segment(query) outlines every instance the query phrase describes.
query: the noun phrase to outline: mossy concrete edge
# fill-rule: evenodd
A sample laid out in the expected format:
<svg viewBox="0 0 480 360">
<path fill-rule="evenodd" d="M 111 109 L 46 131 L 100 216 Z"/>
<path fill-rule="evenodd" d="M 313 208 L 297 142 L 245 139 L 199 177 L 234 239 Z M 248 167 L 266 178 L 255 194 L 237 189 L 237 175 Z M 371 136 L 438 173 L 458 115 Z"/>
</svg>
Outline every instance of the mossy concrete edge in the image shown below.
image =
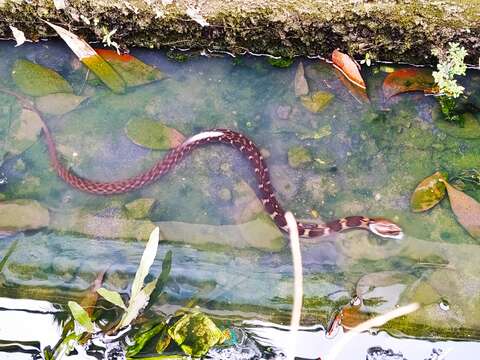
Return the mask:
<svg viewBox="0 0 480 360">
<path fill-rule="evenodd" d="M 56 10 L 53 1 L 43 0 L 22 1 L 18 0 L 0 0 L 0 38 L 11 38 L 10 24 L 25 32 L 27 38 L 36 40 L 53 36 L 53 32 L 40 19 L 47 20 L 63 26 L 91 41 L 101 40 L 107 30 L 118 29 L 111 39 L 127 47 L 137 46 L 151 48 L 171 47 L 225 51 L 235 54 L 250 52 L 290 57 L 300 55 L 304 56 L 327 55 L 337 47 L 357 57 L 363 57 L 367 53 L 373 58 L 397 62 L 428 63 L 432 61 L 431 50 L 433 46 L 444 46 L 451 41 L 459 42 L 469 50 L 471 63 L 477 63 L 480 55 L 480 1 L 449 0 L 437 1 L 366 1 L 346 0 L 342 1 L 320 0 L 232 0 L 228 2 L 213 0 L 199 4 L 194 0 L 112 0 L 66 0 L 64 9 Z M 196 13 L 210 25 L 202 26 L 195 18 Z"/>
</svg>

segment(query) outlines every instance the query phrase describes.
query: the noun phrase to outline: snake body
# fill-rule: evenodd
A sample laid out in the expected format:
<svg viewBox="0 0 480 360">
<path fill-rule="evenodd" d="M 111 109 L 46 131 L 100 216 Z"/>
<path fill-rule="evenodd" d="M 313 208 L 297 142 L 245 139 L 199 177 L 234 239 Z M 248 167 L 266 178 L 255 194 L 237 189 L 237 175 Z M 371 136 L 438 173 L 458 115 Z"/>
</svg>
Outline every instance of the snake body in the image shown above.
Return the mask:
<svg viewBox="0 0 480 360">
<path fill-rule="evenodd" d="M 285 218 L 285 212 L 275 197 L 275 192 L 270 180 L 269 171 L 264 159 L 259 150 L 252 141 L 242 134 L 228 129 L 215 129 L 194 135 L 172 150 L 148 170 L 136 176 L 124 180 L 111 182 L 99 182 L 80 177 L 62 165 L 58 158 L 54 141 L 48 127 L 44 123 L 44 132 L 52 165 L 58 174 L 66 183 L 84 192 L 101 195 L 121 194 L 141 188 L 156 181 L 170 170 L 196 148 L 204 145 L 217 143 L 226 144 L 232 146 L 244 155 L 249 161 L 254 171 L 258 185 L 259 196 L 266 211 L 281 230 L 289 232 Z M 401 238 L 403 234 L 401 229 L 391 221 L 381 218 L 370 218 L 363 216 L 351 216 L 331 221 L 324 225 L 313 223 L 298 222 L 299 236 L 310 238 L 326 236 L 332 233 L 352 229 L 365 229 L 382 237 L 393 238 Z"/>
</svg>

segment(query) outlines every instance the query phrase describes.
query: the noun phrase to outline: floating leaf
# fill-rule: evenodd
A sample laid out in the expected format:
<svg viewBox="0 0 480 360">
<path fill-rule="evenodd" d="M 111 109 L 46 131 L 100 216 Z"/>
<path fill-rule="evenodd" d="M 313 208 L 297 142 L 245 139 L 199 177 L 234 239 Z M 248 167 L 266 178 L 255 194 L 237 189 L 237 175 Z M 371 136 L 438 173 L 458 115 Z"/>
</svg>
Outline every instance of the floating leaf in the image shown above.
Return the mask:
<svg viewBox="0 0 480 360">
<path fill-rule="evenodd" d="M 52 115 L 56 116 L 65 114 L 75 109 L 88 97 L 84 96 L 78 96 L 73 94 L 65 93 L 57 93 L 36 98 L 35 101 L 36 108 L 40 111 L 45 114 Z"/>
<path fill-rule="evenodd" d="M 127 309 L 120 294 L 118 292 L 109 290 L 104 288 L 99 288 L 98 290 L 97 288 L 97 293 L 103 297 L 105 299 L 111 303 L 125 310 Z"/>
<path fill-rule="evenodd" d="M 224 338 L 223 333 L 208 316 L 199 312 L 190 314 L 186 314 L 171 327 L 169 328 L 168 332 L 170 336 L 182 349 L 187 354 L 196 357 L 202 356 L 208 352 L 210 348 L 222 341 Z"/>
<path fill-rule="evenodd" d="M 77 303 L 73 301 L 69 301 L 68 306 L 74 318 L 87 332 L 92 333 L 93 333 L 94 329 L 93 323 L 91 321 L 89 316 L 85 310 Z"/>
<path fill-rule="evenodd" d="M 477 239 L 480 239 L 480 203 L 471 197 L 461 191 L 458 190 L 445 181 L 444 181 L 448 194 L 452 210 L 457 218 L 457 220 L 467 231 L 471 236 Z"/>
<path fill-rule="evenodd" d="M 148 275 L 151 265 L 152 265 L 157 254 L 158 245 L 159 241 L 159 229 L 157 226 L 150 235 L 149 239 L 145 248 L 138 268 L 132 285 L 131 294 L 131 302 L 135 298 L 140 291 L 144 284 L 144 278 Z"/>
<path fill-rule="evenodd" d="M 446 193 L 445 188 L 443 181 L 446 181 L 446 176 L 440 172 L 437 172 L 432 175 L 426 178 L 419 183 L 415 189 L 412 195 L 410 203 L 412 211 L 417 212 L 422 212 L 432 208 L 437 204 L 444 198 Z"/>
<path fill-rule="evenodd" d="M 337 77 L 340 81 L 345 87 L 348 91 L 351 96 L 361 104 L 364 103 L 370 103 L 370 100 L 366 91 L 367 90 L 358 86 L 357 86 L 348 80 L 339 70 L 335 69 L 335 74 L 336 72 Z"/>
<path fill-rule="evenodd" d="M 5 149 L 8 154 L 14 156 L 22 153 L 36 142 L 43 126 L 43 123 L 38 114 L 33 111 L 26 109 L 22 109 L 20 114 L 12 123 L 10 127 L 9 135 L 5 144 Z"/>
<path fill-rule="evenodd" d="M 306 95 L 309 93 L 309 89 L 307 81 L 305 77 L 305 73 L 304 68 L 302 61 L 298 65 L 295 76 L 294 84 L 295 86 L 295 95 L 298 96 Z"/>
<path fill-rule="evenodd" d="M 301 99 L 302 104 L 310 111 L 314 113 L 317 113 L 323 110 L 331 101 L 334 97 L 334 95 L 328 92 L 322 91 L 318 91 L 309 96 L 302 96 Z"/>
<path fill-rule="evenodd" d="M 144 118 L 136 118 L 131 120 L 126 124 L 125 131 L 127 136 L 136 144 L 148 148 L 159 150 L 165 150 L 176 147 L 185 141 L 185 137 L 175 129 L 166 126 L 159 122 Z"/>
<path fill-rule="evenodd" d="M 24 93 L 33 97 L 57 93 L 73 93 L 73 89 L 67 81 L 63 77 L 53 70 L 43 66 L 34 63 L 24 59 L 19 59 L 14 64 L 12 71 L 12 77 L 17 87 Z"/>
<path fill-rule="evenodd" d="M 351 82 L 362 89 L 366 89 L 365 83 L 360 73 L 360 66 L 349 56 L 343 53 L 338 50 L 334 50 L 332 54 L 332 58 L 333 66 L 337 69 Z"/>
<path fill-rule="evenodd" d="M 44 21 L 55 30 L 75 54 L 77 57 L 115 93 L 124 93 L 126 86 L 125 82 L 117 72 L 113 69 L 111 65 L 107 62 L 99 55 L 95 51 L 91 46 L 74 34 L 63 28 L 46 21 Z"/>
<path fill-rule="evenodd" d="M 133 56 L 128 54 L 118 54 L 116 51 L 108 49 L 95 49 L 97 53 L 111 65 L 114 69 L 123 79 L 128 87 L 143 85 L 155 81 L 164 79 L 165 75 L 159 70 L 151 66 L 144 63 Z"/>
<path fill-rule="evenodd" d="M 396 95 L 407 92 L 419 91 L 428 92 L 433 92 L 434 80 L 432 76 L 431 70 L 420 68 L 402 68 L 404 69 L 399 69 L 389 74 L 385 79 L 383 85 L 383 91 L 386 98 L 388 99 Z"/>
</svg>

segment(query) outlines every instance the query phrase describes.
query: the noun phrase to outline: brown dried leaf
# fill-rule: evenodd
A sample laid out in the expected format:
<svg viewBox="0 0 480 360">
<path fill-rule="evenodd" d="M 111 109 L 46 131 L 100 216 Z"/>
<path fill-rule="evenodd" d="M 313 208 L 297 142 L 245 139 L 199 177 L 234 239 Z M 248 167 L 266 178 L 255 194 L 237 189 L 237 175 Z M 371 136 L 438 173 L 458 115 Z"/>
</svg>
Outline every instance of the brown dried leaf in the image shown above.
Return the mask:
<svg viewBox="0 0 480 360">
<path fill-rule="evenodd" d="M 471 197 L 444 181 L 449 197 L 452 209 L 457 218 L 457 220 L 467 231 L 471 236 L 477 239 L 480 239 L 480 203 Z"/>
<path fill-rule="evenodd" d="M 360 73 L 360 66 L 349 56 L 343 53 L 338 50 L 334 50 L 332 54 L 332 58 L 333 66 L 339 70 L 348 80 L 357 86 L 363 89 L 367 89 L 365 83 Z"/>
<path fill-rule="evenodd" d="M 296 97 L 306 95 L 309 93 L 309 89 L 307 81 L 305 77 L 305 73 L 303 64 L 301 61 L 298 65 L 296 72 L 294 86 L 295 84 L 295 93 Z"/>
</svg>

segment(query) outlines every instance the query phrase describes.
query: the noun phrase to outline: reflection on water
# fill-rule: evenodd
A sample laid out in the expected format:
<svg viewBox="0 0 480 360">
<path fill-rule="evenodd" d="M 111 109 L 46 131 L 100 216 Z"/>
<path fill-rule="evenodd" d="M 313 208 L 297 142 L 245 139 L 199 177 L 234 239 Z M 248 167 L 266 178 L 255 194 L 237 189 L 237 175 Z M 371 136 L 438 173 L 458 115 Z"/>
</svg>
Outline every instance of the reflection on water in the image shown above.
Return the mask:
<svg viewBox="0 0 480 360">
<path fill-rule="evenodd" d="M 435 358 L 432 348 L 442 349 L 447 359 L 460 359 L 462 352 L 478 350 L 475 343 L 452 343 L 441 339 L 480 339 L 479 264 L 480 246 L 456 221 L 446 201 L 427 213 L 413 214 L 409 207 L 410 196 L 418 181 L 440 169 L 454 175 L 469 168 L 480 168 L 480 135 L 477 137 L 480 74 L 472 70 L 465 81 L 469 118 L 466 128 L 453 128 L 441 119 L 435 98 L 416 93 L 399 95 L 388 102 L 383 96 L 382 82 L 390 68 L 376 65 L 364 70 L 371 103 L 367 103 L 350 91 L 328 64 L 315 60 L 303 60 L 311 97 L 295 97 L 294 80 L 298 60 L 290 69 L 272 68 L 264 59 L 244 58 L 238 59 L 197 57 L 185 63 L 176 63 L 160 52 L 137 50 L 132 53 L 145 62 L 161 69 L 168 77 L 164 80 L 129 89 L 126 95 L 115 95 L 90 76 L 64 45 L 51 42 L 14 48 L 11 42 L 0 43 L 0 87 L 21 92 L 11 73 L 16 59 L 26 59 L 54 69 L 63 76 L 82 99 L 60 96 L 49 100 L 34 98 L 54 136 L 62 163 L 81 176 L 107 182 L 130 177 L 154 164 L 166 151 L 144 148 L 128 136 L 127 125 L 133 119 L 151 119 L 188 136 L 216 126 L 240 131 L 255 142 L 265 158 L 280 202 L 298 217 L 321 222 L 350 215 L 383 216 L 400 224 L 407 235 L 401 240 L 384 240 L 357 230 L 316 241 L 305 241 L 302 249 L 305 275 L 303 325 L 326 325 L 336 316 L 343 316 L 339 334 L 378 313 L 412 302 L 421 303 L 421 310 L 384 326 L 389 333 L 437 340 L 433 343 L 393 338 L 382 331 L 378 336 L 363 334 L 351 346 L 363 358 L 378 359 L 392 348 L 392 359 Z M 70 300 L 81 300 L 99 272 L 107 270 L 103 286 L 127 294 L 145 242 L 153 226 L 160 226 L 162 243 L 151 273 L 159 275 L 166 251 L 173 251 L 172 273 L 164 295 L 153 308 L 168 315 L 192 301 L 214 317 L 231 320 L 241 329 L 243 320 L 259 319 L 287 325 L 292 301 L 292 272 L 290 255 L 283 235 L 269 219 L 255 193 L 256 185 L 248 162 L 235 150 L 222 146 L 209 146 L 196 151 L 158 182 L 131 193 L 108 197 L 83 194 L 63 182 L 51 169 L 44 139 L 33 131 L 35 124 L 13 97 L 0 93 L 0 253 L 3 259 L 13 242 L 19 242 L 1 267 L 1 296 L 19 299 L 38 299 L 63 304 Z M 53 320 L 56 308 L 41 310 L 50 314 L 20 311 L 18 303 L 1 313 L 0 338 L 9 342 L 24 341 L 27 347 L 50 345 L 60 329 Z M 238 352 L 247 354 L 244 358 L 267 357 L 268 350 L 251 339 L 268 338 L 274 348 L 282 349 L 282 330 L 262 325 Z M 300 357 L 319 358 L 336 340 L 326 338 L 322 329 L 302 331 Z M 37 316 L 56 330 L 18 338 L 11 324 L 22 315 Z M 464 191 L 480 201 L 480 189 L 467 183 Z M 231 350 L 221 349 L 210 354 L 219 359 Z M 363 299 L 359 307 L 349 305 L 356 295 Z"/>
</svg>

